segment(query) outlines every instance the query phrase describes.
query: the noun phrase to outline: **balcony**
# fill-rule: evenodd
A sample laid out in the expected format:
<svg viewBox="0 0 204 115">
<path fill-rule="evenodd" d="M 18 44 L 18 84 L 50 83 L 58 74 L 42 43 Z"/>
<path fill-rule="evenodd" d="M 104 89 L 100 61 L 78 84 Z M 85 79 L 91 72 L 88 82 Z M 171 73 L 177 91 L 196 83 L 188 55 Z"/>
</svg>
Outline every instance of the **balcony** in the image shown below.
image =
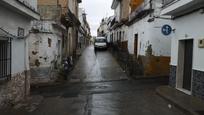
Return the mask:
<svg viewBox="0 0 204 115">
<path fill-rule="evenodd" d="M 151 7 L 150 3 L 148 2 L 144 2 L 138 6 L 129 16 L 129 22 L 127 24 L 128 26 L 140 20 L 145 17 L 149 14 L 153 12 L 154 11 Z"/>
<path fill-rule="evenodd" d="M 36 10 L 35 6 L 34 6 L 30 4 L 24 0 L 2 0 L 0 3 L 0 5 L 4 6 L 15 12 L 19 13 L 28 17 L 32 19 L 40 19 L 40 15 L 39 14 Z"/>
<path fill-rule="evenodd" d="M 164 15 L 170 15 L 175 17 L 181 15 L 195 10 L 203 7 L 204 5 L 204 1 L 202 0 L 164 0 L 163 3 L 163 9 L 161 14 Z"/>
<path fill-rule="evenodd" d="M 131 12 L 135 11 L 135 9 L 136 9 L 140 6 L 141 6 L 142 3 L 144 3 L 144 0 L 131 0 L 130 2 Z"/>
<path fill-rule="evenodd" d="M 65 14 L 62 14 L 61 18 L 61 22 L 64 26 L 69 27 L 79 27 L 81 24 L 78 18 L 71 12 L 69 8 L 66 8 L 68 9 L 64 9 L 66 10 Z"/>
</svg>

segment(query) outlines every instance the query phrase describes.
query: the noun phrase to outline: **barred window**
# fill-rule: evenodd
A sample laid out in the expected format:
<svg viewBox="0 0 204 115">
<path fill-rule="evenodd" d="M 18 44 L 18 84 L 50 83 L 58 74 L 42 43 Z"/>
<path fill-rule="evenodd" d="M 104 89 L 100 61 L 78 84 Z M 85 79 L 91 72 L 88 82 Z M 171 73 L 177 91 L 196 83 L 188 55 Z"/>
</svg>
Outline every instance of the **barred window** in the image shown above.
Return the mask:
<svg viewBox="0 0 204 115">
<path fill-rule="evenodd" d="M 0 40 L 0 81 L 9 80 L 10 80 L 11 76 L 11 44 L 10 40 Z"/>
</svg>

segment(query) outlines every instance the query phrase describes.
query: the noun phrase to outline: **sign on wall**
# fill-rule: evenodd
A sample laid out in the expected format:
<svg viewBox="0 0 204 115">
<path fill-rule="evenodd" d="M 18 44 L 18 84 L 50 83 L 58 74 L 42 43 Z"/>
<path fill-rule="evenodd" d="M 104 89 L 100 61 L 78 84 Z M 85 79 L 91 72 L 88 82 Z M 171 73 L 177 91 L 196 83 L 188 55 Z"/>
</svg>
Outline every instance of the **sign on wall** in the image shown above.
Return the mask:
<svg viewBox="0 0 204 115">
<path fill-rule="evenodd" d="M 167 36 L 171 34 L 172 32 L 172 27 L 171 26 L 166 24 L 167 25 L 163 25 L 162 28 L 162 30 L 161 31 L 163 35 Z"/>
<path fill-rule="evenodd" d="M 18 37 L 23 38 L 25 35 L 25 30 L 24 29 L 19 27 L 18 30 Z"/>
</svg>

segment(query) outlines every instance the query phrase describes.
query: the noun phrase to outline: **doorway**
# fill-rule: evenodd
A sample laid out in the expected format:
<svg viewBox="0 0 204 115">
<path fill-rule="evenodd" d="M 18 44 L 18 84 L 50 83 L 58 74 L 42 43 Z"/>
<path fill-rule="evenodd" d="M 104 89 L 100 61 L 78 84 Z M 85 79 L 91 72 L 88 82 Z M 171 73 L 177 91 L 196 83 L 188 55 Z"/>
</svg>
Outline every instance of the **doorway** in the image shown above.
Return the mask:
<svg viewBox="0 0 204 115">
<path fill-rule="evenodd" d="M 177 76 L 177 88 L 180 90 L 184 91 L 184 92 L 189 94 L 191 93 L 192 83 L 192 73 L 193 57 L 193 39 L 188 39 L 190 40 L 180 40 L 179 43 L 178 61 Z"/>
<path fill-rule="evenodd" d="M 134 53 L 137 57 L 138 49 L 138 34 L 135 34 L 134 37 Z"/>
</svg>

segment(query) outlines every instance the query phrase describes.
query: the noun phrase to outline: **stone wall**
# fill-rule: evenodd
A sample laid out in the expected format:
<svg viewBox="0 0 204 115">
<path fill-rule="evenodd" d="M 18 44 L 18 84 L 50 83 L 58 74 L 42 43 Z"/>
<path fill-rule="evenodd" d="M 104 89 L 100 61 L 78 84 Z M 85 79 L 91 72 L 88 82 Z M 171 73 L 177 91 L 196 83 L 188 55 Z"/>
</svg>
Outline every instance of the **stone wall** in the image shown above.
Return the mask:
<svg viewBox="0 0 204 115">
<path fill-rule="evenodd" d="M 58 70 L 53 68 L 52 70 L 51 67 L 38 67 L 36 68 L 31 68 L 30 72 L 31 74 L 31 85 L 34 85 L 42 83 L 46 83 L 53 82 L 57 79 L 58 75 Z"/>
<path fill-rule="evenodd" d="M 172 66 L 171 64 L 170 69 L 170 73 L 169 80 L 169 84 L 170 86 L 175 88 L 176 86 L 176 75 L 177 67 L 176 66 Z"/>
<path fill-rule="evenodd" d="M 192 92 L 194 96 L 204 99 L 204 72 L 202 71 L 193 70 L 193 81 Z"/>
<path fill-rule="evenodd" d="M 12 76 L 10 81 L 5 81 L 5 83 L 1 84 L 0 87 L 0 107 L 10 105 L 12 105 L 18 102 L 23 100 L 25 97 L 29 95 L 30 89 L 30 76 L 29 71 L 24 72 L 20 73 L 19 73 Z"/>
</svg>

